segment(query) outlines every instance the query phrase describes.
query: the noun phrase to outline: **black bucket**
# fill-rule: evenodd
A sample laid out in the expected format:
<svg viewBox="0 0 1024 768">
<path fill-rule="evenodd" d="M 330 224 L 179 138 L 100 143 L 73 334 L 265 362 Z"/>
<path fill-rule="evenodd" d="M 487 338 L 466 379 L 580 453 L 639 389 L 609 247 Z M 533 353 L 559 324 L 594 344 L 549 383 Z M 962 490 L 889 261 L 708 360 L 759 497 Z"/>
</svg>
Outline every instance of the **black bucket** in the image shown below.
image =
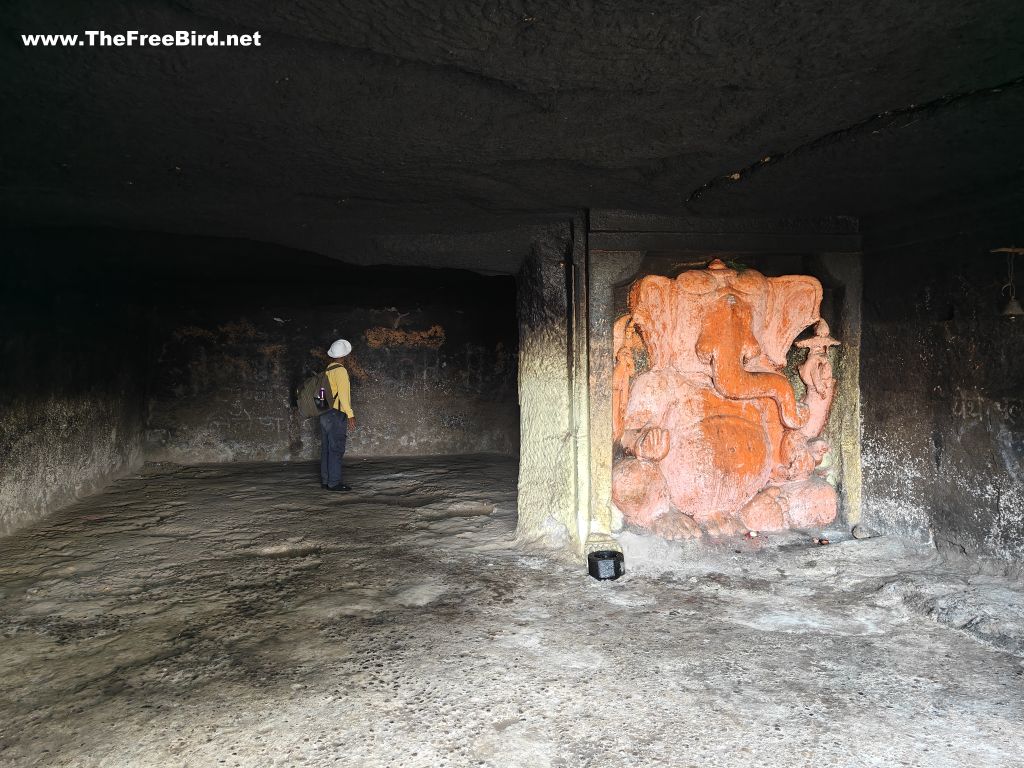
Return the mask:
<svg viewBox="0 0 1024 768">
<path fill-rule="evenodd" d="M 624 557 L 622 552 L 611 550 L 600 550 L 588 554 L 588 572 L 594 578 L 600 580 L 615 580 L 624 574 Z"/>
</svg>

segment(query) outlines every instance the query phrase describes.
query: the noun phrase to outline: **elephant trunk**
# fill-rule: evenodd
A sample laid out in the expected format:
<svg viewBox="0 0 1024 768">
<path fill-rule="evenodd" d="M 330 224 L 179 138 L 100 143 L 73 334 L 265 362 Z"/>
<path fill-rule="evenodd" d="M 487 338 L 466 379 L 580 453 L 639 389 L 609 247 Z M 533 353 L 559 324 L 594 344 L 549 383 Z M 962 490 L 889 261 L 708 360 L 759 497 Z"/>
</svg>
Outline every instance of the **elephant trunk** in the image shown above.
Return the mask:
<svg viewBox="0 0 1024 768">
<path fill-rule="evenodd" d="M 800 409 L 791 385 L 785 376 L 772 372 L 755 372 L 744 369 L 744 362 L 760 355 L 760 347 L 752 331 L 752 314 L 748 305 L 730 294 L 718 300 L 707 315 L 697 343 L 697 353 L 700 359 L 711 364 L 713 385 L 720 394 L 731 399 L 771 398 L 777 404 L 782 423 L 791 429 L 799 429 L 807 420 L 806 408 Z"/>
</svg>

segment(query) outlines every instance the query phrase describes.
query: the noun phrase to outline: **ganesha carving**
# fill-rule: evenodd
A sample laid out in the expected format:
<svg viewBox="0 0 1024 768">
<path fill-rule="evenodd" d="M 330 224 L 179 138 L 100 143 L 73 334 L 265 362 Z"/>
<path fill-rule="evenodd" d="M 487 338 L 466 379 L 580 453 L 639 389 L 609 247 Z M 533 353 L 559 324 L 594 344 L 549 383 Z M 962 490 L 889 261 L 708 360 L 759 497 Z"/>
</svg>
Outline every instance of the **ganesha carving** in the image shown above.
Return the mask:
<svg viewBox="0 0 1024 768">
<path fill-rule="evenodd" d="M 836 518 L 837 494 L 818 468 L 830 447 L 822 436 L 836 388 L 827 352 L 836 343 L 819 314 L 823 288 L 816 278 L 805 276 L 766 277 L 753 269 L 735 270 L 716 259 L 706 269 L 685 271 L 676 278 L 645 276 L 631 286 L 628 303 L 630 312 L 614 325 L 613 432 L 618 449 L 613 471 L 612 498 L 627 522 L 669 539 L 822 525 Z M 814 336 L 796 343 L 809 351 L 798 372 L 807 389 L 800 400 L 783 370 L 795 339 L 813 323 Z"/>
</svg>

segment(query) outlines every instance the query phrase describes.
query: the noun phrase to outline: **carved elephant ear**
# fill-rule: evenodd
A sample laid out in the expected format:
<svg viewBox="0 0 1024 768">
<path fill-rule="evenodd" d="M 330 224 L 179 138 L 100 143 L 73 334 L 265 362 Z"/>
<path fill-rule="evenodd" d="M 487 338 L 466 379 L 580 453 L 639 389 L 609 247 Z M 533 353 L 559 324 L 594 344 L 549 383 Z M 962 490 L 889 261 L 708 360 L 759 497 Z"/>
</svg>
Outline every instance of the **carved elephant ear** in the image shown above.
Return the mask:
<svg viewBox="0 0 1024 768">
<path fill-rule="evenodd" d="M 633 284 L 629 293 L 628 304 L 632 314 L 633 323 L 639 331 L 650 356 L 652 368 L 659 368 L 669 364 L 669 355 L 675 330 L 675 322 L 677 313 L 673 280 L 660 276 L 646 276 Z"/>
<path fill-rule="evenodd" d="M 613 326 L 613 344 L 614 356 L 617 357 L 620 350 L 623 346 L 626 338 L 626 330 L 628 326 L 632 321 L 632 316 L 627 314 L 620 317 L 616 320 Z"/>
<path fill-rule="evenodd" d="M 780 366 L 786 363 L 787 353 L 801 331 L 820 318 L 820 306 L 823 293 L 821 283 L 811 276 L 791 276 L 768 278 L 769 287 L 763 328 L 760 337 L 762 349 L 772 362 Z"/>
</svg>

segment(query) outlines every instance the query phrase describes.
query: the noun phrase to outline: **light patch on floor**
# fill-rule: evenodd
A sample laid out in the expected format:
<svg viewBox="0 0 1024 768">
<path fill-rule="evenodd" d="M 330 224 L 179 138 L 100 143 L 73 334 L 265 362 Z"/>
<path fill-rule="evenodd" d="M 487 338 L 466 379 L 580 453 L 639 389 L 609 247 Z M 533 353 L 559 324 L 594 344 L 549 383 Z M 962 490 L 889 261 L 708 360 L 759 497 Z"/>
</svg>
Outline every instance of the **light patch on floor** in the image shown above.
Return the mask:
<svg viewBox="0 0 1024 768">
<path fill-rule="evenodd" d="M 627 531 L 622 536 L 628 574 L 617 582 L 595 582 L 577 560 L 514 548 L 516 465 L 502 458 L 476 457 L 353 461 L 347 479 L 355 489 L 350 495 L 321 491 L 313 465 L 243 464 L 191 467 L 155 466 L 0 542 L 1 765 L 8 766 L 468 766 L 1019 766 L 1024 749 L 1024 598 L 1019 584 L 950 567 L 925 548 L 889 539 L 852 540 L 831 531 L 832 545 L 816 548 L 806 534 L 672 545 Z"/>
</svg>

